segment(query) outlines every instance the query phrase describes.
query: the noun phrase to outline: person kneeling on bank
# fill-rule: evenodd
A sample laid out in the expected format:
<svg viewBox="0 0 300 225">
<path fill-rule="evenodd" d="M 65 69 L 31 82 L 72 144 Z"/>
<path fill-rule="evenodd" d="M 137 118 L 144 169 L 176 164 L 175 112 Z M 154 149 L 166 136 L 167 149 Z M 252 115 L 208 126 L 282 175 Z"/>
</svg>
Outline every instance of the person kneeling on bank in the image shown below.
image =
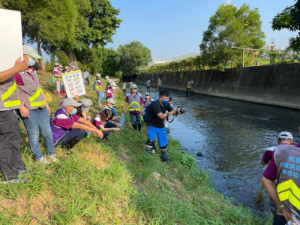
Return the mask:
<svg viewBox="0 0 300 225">
<path fill-rule="evenodd" d="M 72 148 L 82 139 L 87 136 L 87 132 L 91 132 L 95 134 L 98 138 L 103 139 L 103 132 L 99 130 L 91 123 L 83 118 L 76 115 L 77 111 L 76 107 L 81 106 L 81 103 L 76 102 L 73 98 L 66 98 L 63 102 L 61 108 L 57 110 L 50 120 L 53 137 L 54 145 L 56 147 L 58 146 L 65 147 L 68 149 Z"/>
<path fill-rule="evenodd" d="M 108 138 L 106 137 L 108 136 L 110 131 L 120 131 L 120 128 L 118 128 L 114 127 L 114 124 L 109 121 L 113 118 L 113 116 L 112 111 L 108 109 L 105 109 L 103 110 L 97 114 L 93 122 L 94 126 L 95 126 L 104 133 L 104 138 Z"/>
<path fill-rule="evenodd" d="M 179 108 L 174 109 L 170 106 L 169 101 L 169 92 L 165 90 L 161 90 L 159 94 L 159 99 L 150 104 L 150 105 L 147 109 L 147 121 L 145 121 L 147 124 L 147 128 L 148 140 L 146 144 L 146 152 L 148 153 L 152 152 L 152 149 L 155 149 L 155 144 L 156 136 L 158 136 L 159 147 L 161 150 L 161 160 L 167 163 L 168 159 L 166 155 L 168 142 L 167 137 L 167 133 L 164 121 L 166 119 L 171 115 L 176 115 L 181 113 Z"/>
</svg>

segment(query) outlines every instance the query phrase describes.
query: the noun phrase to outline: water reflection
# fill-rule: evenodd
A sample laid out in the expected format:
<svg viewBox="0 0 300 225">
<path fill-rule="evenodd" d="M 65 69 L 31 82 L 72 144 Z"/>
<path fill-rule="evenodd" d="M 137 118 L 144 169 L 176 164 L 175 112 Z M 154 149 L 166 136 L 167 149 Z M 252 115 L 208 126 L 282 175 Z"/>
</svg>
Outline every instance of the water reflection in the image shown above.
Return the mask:
<svg viewBox="0 0 300 225">
<path fill-rule="evenodd" d="M 175 104 L 184 108 L 187 112 L 174 120 L 170 125 L 170 134 L 173 138 L 181 141 L 182 147 L 195 157 L 197 161 L 197 165 L 211 174 L 211 181 L 215 189 L 225 195 L 233 198 L 236 203 L 245 205 L 258 213 L 269 211 L 268 197 L 266 193 L 264 200 L 257 205 L 253 201 L 258 194 L 261 188 L 261 184 L 260 179 L 265 168 L 259 163 L 266 147 L 277 145 L 277 137 L 278 133 L 285 130 L 293 133 L 296 142 L 299 141 L 298 125 L 300 125 L 299 111 L 295 110 L 262 105 L 219 98 L 202 95 L 195 95 L 189 98 L 185 98 L 184 92 L 172 91 L 169 92 L 174 99 Z M 150 97 L 157 99 L 158 97 L 157 92 L 153 92 Z M 203 157 L 199 157 L 195 154 L 199 152 L 203 153 Z M 145 93 L 144 86 L 140 90 Z"/>
</svg>

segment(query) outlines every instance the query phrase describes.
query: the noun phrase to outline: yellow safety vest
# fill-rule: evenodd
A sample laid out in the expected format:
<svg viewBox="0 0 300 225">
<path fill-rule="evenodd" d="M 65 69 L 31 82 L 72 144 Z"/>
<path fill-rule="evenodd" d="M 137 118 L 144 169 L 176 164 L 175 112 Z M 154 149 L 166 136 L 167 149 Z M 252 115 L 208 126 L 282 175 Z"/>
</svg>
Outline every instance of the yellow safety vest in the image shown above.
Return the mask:
<svg viewBox="0 0 300 225">
<path fill-rule="evenodd" d="M 274 158 L 277 169 L 277 192 L 279 199 L 288 209 L 290 211 L 298 217 L 300 217 L 300 155 L 299 148 L 289 145 L 280 145 L 276 147 L 274 154 Z"/>
<path fill-rule="evenodd" d="M 6 92 L 4 92 L 1 96 L 1 101 L 2 101 L 5 108 L 9 108 L 19 106 L 21 105 L 21 101 L 19 99 L 15 100 L 5 101 L 8 99 L 9 99 L 16 90 L 17 89 L 17 85 L 15 81 L 14 81 L 12 86 L 9 87 Z"/>
<path fill-rule="evenodd" d="M 129 98 L 129 107 L 128 105 L 129 111 L 136 111 L 140 112 L 141 110 L 140 101 L 140 97 L 137 93 L 137 95 L 134 96 L 139 99 L 139 102 L 137 101 L 136 100 L 133 96 L 134 95 L 130 95 L 128 96 Z"/>
<path fill-rule="evenodd" d="M 41 95 L 42 95 L 43 91 L 41 88 L 38 88 L 36 92 L 30 97 L 29 96 L 30 107 L 40 107 L 44 105 L 45 105 L 45 101 L 44 99 L 41 101 L 35 102 L 36 99 Z"/>
</svg>

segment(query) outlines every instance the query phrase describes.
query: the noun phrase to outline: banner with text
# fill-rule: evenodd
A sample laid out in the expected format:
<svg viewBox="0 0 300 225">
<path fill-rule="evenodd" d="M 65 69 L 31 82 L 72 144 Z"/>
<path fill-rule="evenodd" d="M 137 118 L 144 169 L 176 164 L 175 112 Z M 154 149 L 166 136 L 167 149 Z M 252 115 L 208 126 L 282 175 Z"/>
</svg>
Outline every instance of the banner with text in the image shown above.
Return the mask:
<svg viewBox="0 0 300 225">
<path fill-rule="evenodd" d="M 73 98 L 76 95 L 81 96 L 86 94 L 86 92 L 82 76 L 81 70 L 78 70 L 74 71 L 62 74 L 63 82 L 64 83 L 67 95 L 69 98 Z"/>
</svg>

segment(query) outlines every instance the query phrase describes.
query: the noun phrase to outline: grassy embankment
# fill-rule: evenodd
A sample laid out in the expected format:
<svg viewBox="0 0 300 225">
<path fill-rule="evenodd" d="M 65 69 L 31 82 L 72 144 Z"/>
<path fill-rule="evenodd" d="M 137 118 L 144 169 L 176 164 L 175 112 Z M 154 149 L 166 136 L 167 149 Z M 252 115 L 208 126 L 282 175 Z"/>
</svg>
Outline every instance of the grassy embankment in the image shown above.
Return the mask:
<svg viewBox="0 0 300 225">
<path fill-rule="evenodd" d="M 56 151 L 59 161 L 49 166 L 45 166 L 35 163 L 27 142 L 25 141 L 26 133 L 22 132 L 23 140 L 21 151 L 29 173 L 25 177 L 28 181 L 22 184 L 0 185 L 0 224 L 138 224 L 256 224 L 254 225 L 271 223 L 254 216 L 247 209 L 233 205 L 221 195 L 214 191 L 208 181 L 208 176 L 196 168 L 194 158 L 181 152 L 180 143 L 174 140 L 170 140 L 168 151 L 170 161 L 169 165 L 161 162 L 158 155 L 147 156 L 144 149 L 146 140 L 145 129 L 142 133 L 132 130 L 128 122 L 125 129 L 118 133 L 111 133 L 109 139 L 105 141 L 98 140 L 94 137 L 83 140 L 82 145 L 77 145 L 74 149 L 74 154 L 66 155 L 64 150 L 57 147 Z M 61 98 L 54 94 L 54 86 L 49 84 L 50 79 L 49 74 L 40 78 L 45 90 L 52 94 L 53 101 L 50 105 L 53 114 Z M 87 97 L 96 102 L 96 96 L 91 85 L 87 89 Z M 118 89 L 119 103 L 118 110 L 123 112 L 124 106 L 123 101 L 124 97 Z M 89 113 L 94 116 L 98 109 L 95 105 Z M 162 176 L 154 178 L 153 172 L 158 172 Z"/>
</svg>

